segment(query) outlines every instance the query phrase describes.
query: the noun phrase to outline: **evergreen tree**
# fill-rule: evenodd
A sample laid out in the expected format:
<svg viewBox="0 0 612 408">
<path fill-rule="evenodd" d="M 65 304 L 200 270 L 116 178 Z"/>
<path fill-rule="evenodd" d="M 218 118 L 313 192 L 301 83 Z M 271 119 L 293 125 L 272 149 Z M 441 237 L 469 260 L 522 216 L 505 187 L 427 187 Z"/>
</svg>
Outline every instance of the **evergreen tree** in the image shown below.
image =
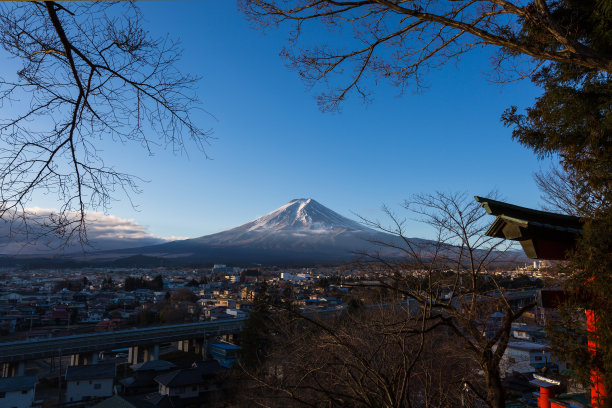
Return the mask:
<svg viewBox="0 0 612 408">
<path fill-rule="evenodd" d="M 555 351 L 570 362 L 578 377 L 588 383 L 591 369 L 596 368 L 603 376 L 606 389 L 612 390 L 612 304 L 610 296 L 612 288 L 612 208 L 612 82 L 609 72 L 565 62 L 553 62 L 540 69 L 531 79 L 545 91 L 524 114 L 519 114 L 516 106 L 507 110 L 502 118 L 506 125 L 513 127 L 513 137 L 522 144 L 533 149 L 540 156 L 558 156 L 573 192 L 571 209 L 584 219 L 584 231 L 575 251 L 570 255 L 569 278 L 565 284 L 571 298 L 570 310 L 564 310 L 563 319 L 553 340 Z M 567 0 L 558 2 L 552 12 L 552 17 L 574 37 L 598 52 L 607 55 L 612 55 L 612 2 L 600 0 Z M 595 333 L 588 333 L 583 329 L 584 319 L 576 319 L 574 311 L 594 310 L 597 317 Z M 550 36 L 535 29 L 526 22 L 523 34 L 549 48 L 555 41 Z M 580 338 L 585 335 L 600 345 L 595 354 L 589 352 L 587 342 Z M 612 406 L 612 399 L 608 398 L 607 406 Z"/>
<path fill-rule="evenodd" d="M 163 289 L 164 282 L 163 284 L 163 277 L 160 275 L 156 275 L 152 281 L 151 285 L 151 289 L 153 290 L 160 291 Z"/>
<path fill-rule="evenodd" d="M 240 335 L 241 355 L 241 361 L 244 366 L 249 369 L 253 369 L 260 365 L 265 359 L 266 339 L 269 334 L 268 325 L 268 320 L 270 316 L 270 298 L 267 285 L 265 282 L 260 285 L 257 293 L 254 298 L 253 308 L 243 330 Z"/>
</svg>

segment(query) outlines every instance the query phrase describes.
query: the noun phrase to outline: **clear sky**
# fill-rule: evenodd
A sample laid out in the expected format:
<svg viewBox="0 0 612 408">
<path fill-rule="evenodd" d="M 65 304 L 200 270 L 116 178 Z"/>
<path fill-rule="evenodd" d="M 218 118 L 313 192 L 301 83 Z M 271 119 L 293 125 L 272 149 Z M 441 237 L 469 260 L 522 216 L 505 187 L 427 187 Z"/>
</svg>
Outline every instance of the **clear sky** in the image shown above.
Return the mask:
<svg viewBox="0 0 612 408">
<path fill-rule="evenodd" d="M 136 211 L 123 196 L 108 209 L 110 214 L 136 221 L 157 236 L 197 237 L 236 226 L 269 212 L 295 198 L 310 197 L 350 218 L 353 213 L 376 218 L 383 203 L 395 206 L 413 193 L 441 191 L 464 191 L 471 195 L 484 195 L 496 188 L 509 202 L 538 208 L 540 199 L 531 174 L 547 164 L 537 160 L 533 153 L 511 140 L 511 130 L 502 126 L 499 115 L 510 105 L 529 106 L 541 91 L 525 81 L 502 85 L 491 82 L 484 72 L 489 68 L 488 51 L 483 49 L 428 75 L 429 88 L 419 94 L 408 91 L 401 97 L 397 88 L 383 82 L 374 87 L 374 101 L 366 106 L 356 99 L 345 101 L 340 114 L 320 113 L 315 101 L 316 92 L 308 91 L 297 74 L 287 69 L 278 54 L 286 41 L 286 30 L 263 32 L 252 29 L 233 1 L 225 0 L 138 2 L 146 19 L 146 27 L 156 36 L 168 35 L 181 40 L 185 51 L 180 65 L 183 70 L 200 75 L 199 93 L 204 108 L 214 116 L 202 113 L 199 119 L 203 128 L 213 128 L 215 138 L 207 150 L 210 160 L 195 150 L 187 155 L 174 155 L 169 151 L 159 151 L 151 158 L 138 146 L 102 145 L 106 161 L 119 169 L 149 180 L 141 185 L 143 192 L 132 197 Z M 324 40 L 330 34 L 319 29 L 308 33 L 315 40 Z M 46 208 L 53 205 L 38 197 L 31 205 Z M 411 236 L 426 236 L 427 232 L 415 224 Z"/>
</svg>

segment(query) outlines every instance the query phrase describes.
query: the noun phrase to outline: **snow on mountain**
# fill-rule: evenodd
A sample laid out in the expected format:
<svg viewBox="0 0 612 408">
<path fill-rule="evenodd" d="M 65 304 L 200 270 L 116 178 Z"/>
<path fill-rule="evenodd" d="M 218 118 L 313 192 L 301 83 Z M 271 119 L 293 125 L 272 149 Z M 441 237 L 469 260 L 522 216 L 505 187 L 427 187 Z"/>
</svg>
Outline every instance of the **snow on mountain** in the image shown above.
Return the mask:
<svg viewBox="0 0 612 408">
<path fill-rule="evenodd" d="M 342 216 L 312 199 L 295 199 L 281 207 L 255 220 L 234 229 L 234 230 L 243 229 L 250 231 L 295 231 L 324 232 L 344 230 L 345 231 L 367 231 L 371 232 L 372 230 L 354 221 Z"/>
<path fill-rule="evenodd" d="M 354 250 L 360 245 L 364 246 L 369 237 L 379 233 L 339 214 L 310 198 L 308 199 L 296 199 L 265 215 L 245 224 L 226 231 L 193 239 L 186 241 L 218 247 L 236 246 L 263 249 L 311 251 L 321 253 Z"/>
</svg>

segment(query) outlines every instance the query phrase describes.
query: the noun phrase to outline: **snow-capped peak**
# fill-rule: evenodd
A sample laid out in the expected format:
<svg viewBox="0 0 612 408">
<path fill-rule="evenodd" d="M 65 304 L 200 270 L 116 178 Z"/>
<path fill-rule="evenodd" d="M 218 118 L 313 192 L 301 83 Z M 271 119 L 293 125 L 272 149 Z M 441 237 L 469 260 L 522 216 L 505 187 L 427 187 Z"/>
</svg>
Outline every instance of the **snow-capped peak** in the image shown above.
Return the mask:
<svg viewBox="0 0 612 408">
<path fill-rule="evenodd" d="M 366 231 L 370 229 L 333 211 L 311 198 L 301 198 L 293 200 L 279 208 L 261 217 L 238 228 L 250 231 L 261 230 L 273 230 L 277 231 L 284 230 L 308 230 L 314 232 L 319 231 L 323 232 L 333 230 L 351 230 Z"/>
</svg>

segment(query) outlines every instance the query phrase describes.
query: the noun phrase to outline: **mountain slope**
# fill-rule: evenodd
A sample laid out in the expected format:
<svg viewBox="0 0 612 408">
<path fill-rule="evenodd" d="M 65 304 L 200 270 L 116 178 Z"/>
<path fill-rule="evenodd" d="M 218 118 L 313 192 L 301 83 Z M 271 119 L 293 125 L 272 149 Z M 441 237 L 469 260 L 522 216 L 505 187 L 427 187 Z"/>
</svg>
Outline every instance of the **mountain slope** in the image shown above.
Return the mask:
<svg viewBox="0 0 612 408">
<path fill-rule="evenodd" d="M 274 211 L 255 220 L 235 228 L 215 234 L 192 239 L 191 241 L 214 246 L 247 246 L 260 248 L 277 247 L 296 247 L 301 248 L 326 242 L 327 244 L 344 246 L 349 243 L 343 242 L 350 237 L 363 237 L 378 233 L 323 206 L 312 199 L 296 199 Z"/>
<path fill-rule="evenodd" d="M 185 257 L 204 262 L 245 263 L 284 263 L 337 262 L 355 258 L 355 252 L 372 250 L 371 240 L 388 241 L 392 236 L 370 229 L 331 210 L 312 199 L 296 199 L 265 215 L 245 224 L 226 231 L 201 237 L 146 247 L 122 250 L 122 254 L 141 254 L 170 257 Z"/>
</svg>

